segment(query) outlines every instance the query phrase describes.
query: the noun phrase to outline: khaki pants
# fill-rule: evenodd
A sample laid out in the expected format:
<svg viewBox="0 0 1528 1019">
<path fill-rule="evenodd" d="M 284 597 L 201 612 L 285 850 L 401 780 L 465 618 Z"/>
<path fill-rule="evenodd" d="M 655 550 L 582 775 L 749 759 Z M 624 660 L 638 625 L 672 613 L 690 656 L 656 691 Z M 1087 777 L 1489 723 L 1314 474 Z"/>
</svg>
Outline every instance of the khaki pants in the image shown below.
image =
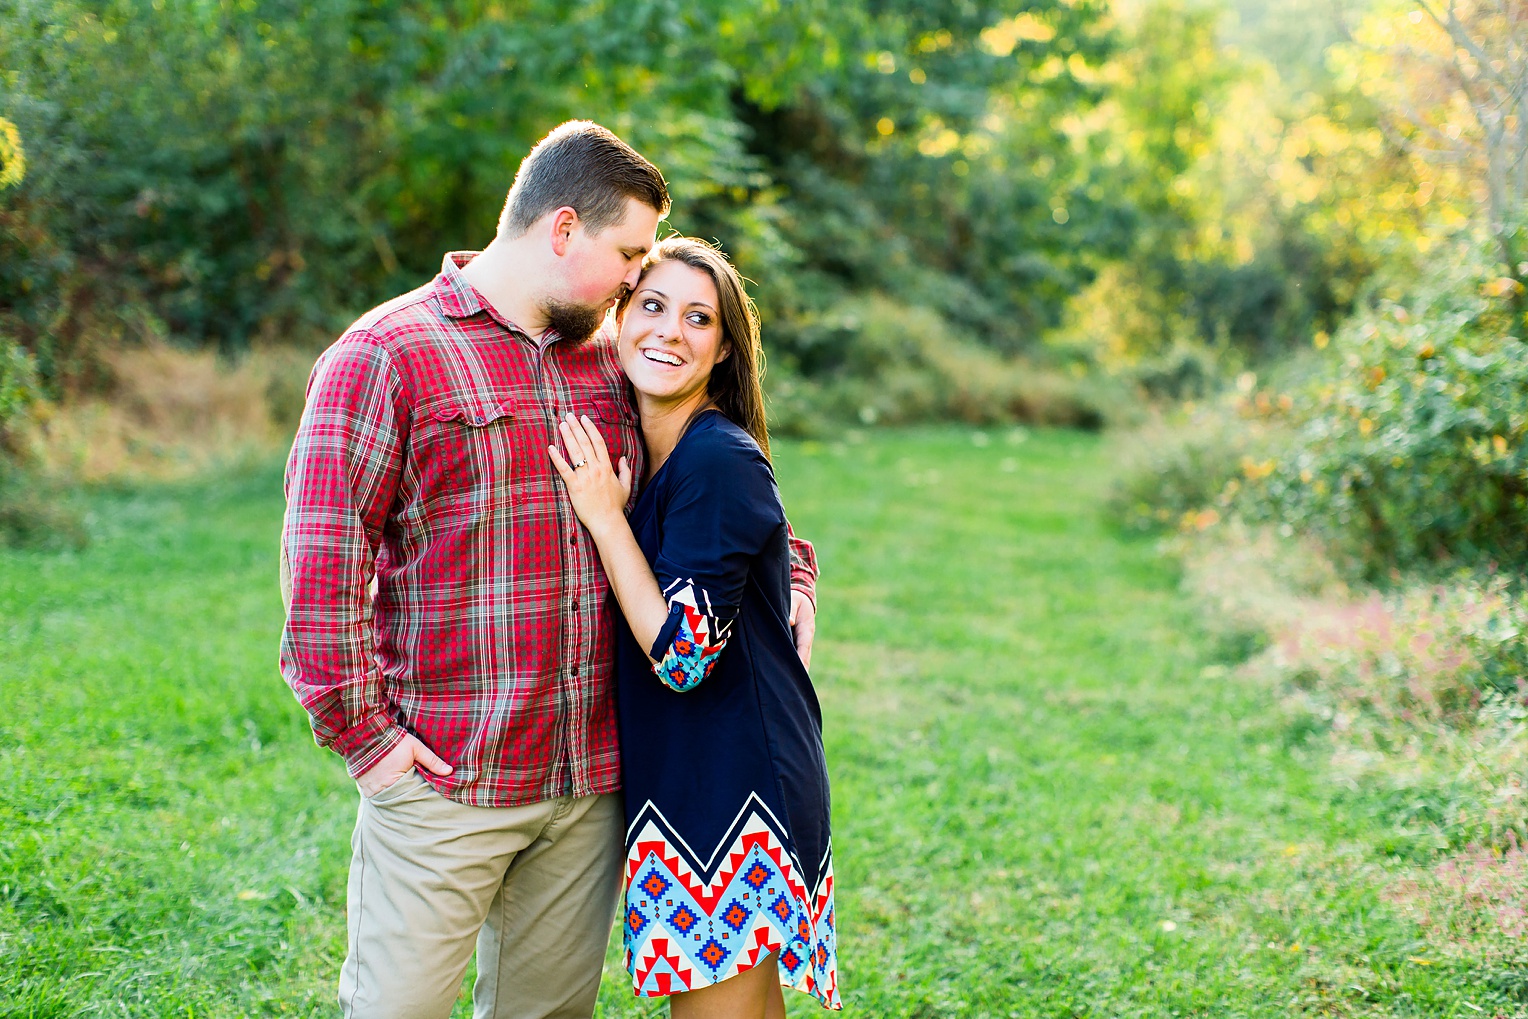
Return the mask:
<svg viewBox="0 0 1528 1019">
<path fill-rule="evenodd" d="M 414 771 L 360 804 L 348 888 L 349 951 L 341 971 L 339 996 L 344 1016 L 356 1019 L 445 1019 L 450 1015 L 475 941 L 479 968 L 474 993 L 476 1019 L 588 1019 L 592 1014 L 620 888 L 624 817 L 619 794 L 561 798 L 518 807 L 488 808 L 468 806 L 443 798 Z"/>
</svg>

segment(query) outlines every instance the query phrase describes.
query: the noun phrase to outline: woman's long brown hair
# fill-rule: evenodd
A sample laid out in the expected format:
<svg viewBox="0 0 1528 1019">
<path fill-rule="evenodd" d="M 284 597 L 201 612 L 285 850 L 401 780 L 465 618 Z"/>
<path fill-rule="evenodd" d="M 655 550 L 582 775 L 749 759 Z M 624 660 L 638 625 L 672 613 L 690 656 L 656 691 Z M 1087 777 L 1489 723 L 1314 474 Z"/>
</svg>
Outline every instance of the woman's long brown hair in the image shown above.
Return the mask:
<svg viewBox="0 0 1528 1019">
<path fill-rule="evenodd" d="M 643 273 L 664 261 L 677 261 L 706 274 L 715 283 L 723 338 L 730 346 L 730 355 L 716 364 L 708 382 L 708 394 L 722 413 L 752 436 L 767 458 L 770 453 L 762 385 L 764 362 L 757 309 L 744 287 L 741 276 L 720 250 L 702 239 L 676 236 L 659 242 L 644 260 Z M 623 315 L 632 297 L 627 295 L 617 312 Z"/>
</svg>

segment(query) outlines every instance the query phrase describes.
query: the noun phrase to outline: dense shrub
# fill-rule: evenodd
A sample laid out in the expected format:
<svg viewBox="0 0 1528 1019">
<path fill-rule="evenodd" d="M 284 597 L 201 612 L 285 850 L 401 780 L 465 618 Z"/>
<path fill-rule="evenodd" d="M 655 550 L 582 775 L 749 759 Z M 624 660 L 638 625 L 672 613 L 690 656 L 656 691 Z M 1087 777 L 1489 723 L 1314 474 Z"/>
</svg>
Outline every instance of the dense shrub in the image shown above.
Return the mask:
<svg viewBox="0 0 1528 1019">
<path fill-rule="evenodd" d="M 1219 512 L 1213 508 L 1219 494 L 1238 473 L 1236 448 L 1220 433 L 1204 433 L 1192 428 L 1157 425 L 1145 428 L 1122 443 L 1122 467 L 1107 505 L 1114 521 L 1131 530 L 1150 531 L 1179 524 L 1192 525 L 1201 520 L 1208 526 L 1219 520 Z"/>
<path fill-rule="evenodd" d="M 1265 504 L 1251 509 L 1275 515 L 1298 528 L 1319 530 L 1359 569 L 1374 577 L 1395 569 L 1493 563 L 1516 568 L 1528 565 L 1528 347 L 1508 301 L 1514 282 L 1497 278 L 1489 260 L 1475 246 L 1461 246 L 1454 256 L 1436 259 L 1433 272 L 1401 298 L 1386 298 L 1350 322 L 1336 338 L 1329 372 L 1313 387 L 1303 428 L 1262 489 L 1251 494 Z"/>
<path fill-rule="evenodd" d="M 1193 171 L 1225 125 L 1228 81 L 1250 72 L 1219 46 L 1215 15 L 1178 0 L 1151 0 L 1137 17 L 1117 17 L 1098 0 L 936 0 L 892 4 L 839 0 L 699 0 L 685 5 L 527 0 L 505 5 L 379 0 L 243 3 L 38 0 L 0 7 L 0 114 L 29 145 L 27 178 L 0 198 L 0 326 L 33 351 L 52 394 L 99 393 L 110 385 L 107 355 L 120 343 L 162 338 L 235 352 L 260 341 L 333 334 L 363 308 L 430 278 L 444 250 L 481 246 L 519 158 L 548 127 L 571 116 L 598 116 L 662 165 L 674 189 L 673 228 L 719 240 L 758 287 L 780 382 L 806 380 L 782 405 L 823 395 L 813 413 L 910 421 L 946 405 L 960 418 L 1096 422 L 1066 376 L 974 357 L 937 368 L 960 392 L 927 398 L 928 357 L 876 375 L 876 392 L 856 393 L 835 358 L 881 359 L 901 342 L 837 326 L 845 302 L 881 292 L 938 317 L 973 346 L 1043 362 L 1044 340 L 1080 293 L 1171 317 L 1195 343 L 1277 348 L 1306 322 L 1334 311 L 1319 282 L 1356 271 L 1338 250 L 1311 256 L 1316 221 L 1232 229 L 1210 249 L 1189 240 L 1249 218 L 1222 214 L 1228 180 L 1269 182 L 1261 167 L 1250 177 Z M 1203 364 L 1171 358 L 1142 370 L 1147 386 L 1181 394 L 1204 389 Z M 0 133 L 0 177 L 11 168 Z M 1098 278 L 1132 281 L 1093 289 Z"/>
<path fill-rule="evenodd" d="M 78 517 L 33 470 L 25 440 L 32 409 L 39 399 L 39 381 L 35 360 L 14 341 L 0 333 L 0 545 L 42 546 L 60 544 L 78 545 L 84 541 L 84 533 Z"/>
<path fill-rule="evenodd" d="M 306 380 L 316 354 L 286 347 L 262 348 L 240 355 L 221 356 L 209 350 L 152 342 L 112 352 L 106 360 L 113 377 L 111 390 L 99 396 L 77 398 L 63 405 L 48 405 L 45 419 L 32 429 L 29 445 L 46 473 L 78 482 L 180 477 L 254 457 L 263 457 L 289 442 L 302 408 Z"/>
<path fill-rule="evenodd" d="M 839 301 L 826 313 L 809 320 L 795 346 L 798 357 L 780 356 L 770 367 L 773 421 L 784 432 L 816 431 L 827 421 L 857 421 L 863 424 L 904 424 L 937 420 L 955 420 L 973 424 L 1032 423 L 1096 429 L 1103 426 L 1109 402 L 1096 379 L 1074 375 L 1054 365 L 1002 355 L 971 340 L 930 308 L 909 306 L 880 294 Z"/>
<path fill-rule="evenodd" d="M 1217 358 L 1215 352 L 1203 344 L 1179 341 L 1161 353 L 1143 358 L 1122 375 L 1139 386 L 1146 396 L 1158 400 L 1196 400 L 1212 395 L 1219 387 L 1224 374 L 1221 358 Z"/>
<path fill-rule="evenodd" d="M 1259 389 L 1255 373 L 1241 373 L 1237 386 L 1202 402 L 1189 402 L 1168 410 L 1144 426 L 1122 435 L 1117 441 L 1120 467 L 1107 507 L 1115 522 L 1130 530 L 1147 531 L 1169 528 L 1205 530 L 1236 510 L 1247 486 L 1256 486 L 1274 470 L 1275 457 L 1290 442 L 1289 413 L 1294 404 L 1291 395 Z"/>
<path fill-rule="evenodd" d="M 4 454 L 10 436 L 37 396 L 39 382 L 35 362 L 31 355 L 14 341 L 0 333 L 0 456 Z"/>
<path fill-rule="evenodd" d="M 1118 486 L 1117 511 L 1126 522 L 1138 526 L 1164 525 L 1212 508 L 1319 537 L 1350 573 L 1373 580 L 1409 570 L 1444 572 L 1462 566 L 1528 567 L 1528 347 L 1510 301 L 1515 283 L 1495 275 L 1489 254 L 1473 241 L 1434 261 L 1431 272 L 1401 292 L 1380 291 L 1313 362 L 1303 365 L 1304 380 L 1280 393 L 1247 384 L 1246 390 L 1181 417 L 1174 426 L 1140 438 Z"/>
<path fill-rule="evenodd" d="M 81 516 L 72 504 L 72 494 L 56 484 L 48 482 L 34 473 L 19 469 L 14 463 L 0 461 L 0 546 L 14 546 L 30 548 L 80 548 L 86 543 L 87 537 Z"/>
</svg>

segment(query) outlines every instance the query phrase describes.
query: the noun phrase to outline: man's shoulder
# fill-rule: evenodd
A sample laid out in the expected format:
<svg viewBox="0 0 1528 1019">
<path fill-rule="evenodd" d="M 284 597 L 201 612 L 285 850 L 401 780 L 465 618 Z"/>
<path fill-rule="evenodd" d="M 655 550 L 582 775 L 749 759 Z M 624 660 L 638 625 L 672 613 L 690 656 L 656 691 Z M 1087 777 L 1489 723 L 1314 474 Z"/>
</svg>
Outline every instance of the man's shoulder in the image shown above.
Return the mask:
<svg viewBox="0 0 1528 1019">
<path fill-rule="evenodd" d="M 435 285 L 433 281 L 376 306 L 355 320 L 345 332 L 343 339 L 350 336 L 366 337 L 392 350 L 433 331 L 444 331 L 450 329 L 450 320 L 443 314 L 435 295 Z"/>
<path fill-rule="evenodd" d="M 452 323 L 441 313 L 432 282 L 378 305 L 359 317 L 320 355 L 314 369 L 315 375 L 325 370 L 359 370 L 364 374 L 394 371 L 405 377 L 411 373 L 409 367 L 420 347 L 436 347 L 450 340 L 453 329 Z"/>
<path fill-rule="evenodd" d="M 326 360 L 362 361 L 374 365 L 389 365 L 405 379 L 414 379 L 421 370 L 428 374 L 443 352 L 467 341 L 460 324 L 443 312 L 436 280 L 378 305 L 356 319 L 324 354 Z"/>
</svg>

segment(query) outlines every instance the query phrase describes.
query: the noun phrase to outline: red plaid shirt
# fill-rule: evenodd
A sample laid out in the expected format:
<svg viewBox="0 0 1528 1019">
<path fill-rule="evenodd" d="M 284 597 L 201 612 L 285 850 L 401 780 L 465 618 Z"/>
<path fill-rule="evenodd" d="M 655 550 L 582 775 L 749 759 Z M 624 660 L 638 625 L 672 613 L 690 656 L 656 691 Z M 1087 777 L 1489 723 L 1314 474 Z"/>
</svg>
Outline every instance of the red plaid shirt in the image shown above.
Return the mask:
<svg viewBox="0 0 1528 1019">
<path fill-rule="evenodd" d="M 612 671 L 616 606 L 593 544 L 580 525 L 547 457 L 558 414 L 569 410 L 596 419 L 614 458 L 626 455 L 640 478 L 645 455 L 627 385 L 608 335 L 575 345 L 548 331 L 537 341 L 495 313 L 459 272 L 473 253 L 451 253 L 433 282 L 367 313 L 319 358 L 309 381 L 307 403 L 286 471 L 287 508 L 281 540 L 288 612 L 280 654 L 282 673 L 310 715 L 317 742 L 338 752 L 358 777 L 410 731 L 455 768 L 450 777 L 425 776 L 450 798 L 475 806 L 506 806 L 620 788 Z M 793 542 L 793 587 L 813 595 L 817 568 L 810 544 Z"/>
</svg>

